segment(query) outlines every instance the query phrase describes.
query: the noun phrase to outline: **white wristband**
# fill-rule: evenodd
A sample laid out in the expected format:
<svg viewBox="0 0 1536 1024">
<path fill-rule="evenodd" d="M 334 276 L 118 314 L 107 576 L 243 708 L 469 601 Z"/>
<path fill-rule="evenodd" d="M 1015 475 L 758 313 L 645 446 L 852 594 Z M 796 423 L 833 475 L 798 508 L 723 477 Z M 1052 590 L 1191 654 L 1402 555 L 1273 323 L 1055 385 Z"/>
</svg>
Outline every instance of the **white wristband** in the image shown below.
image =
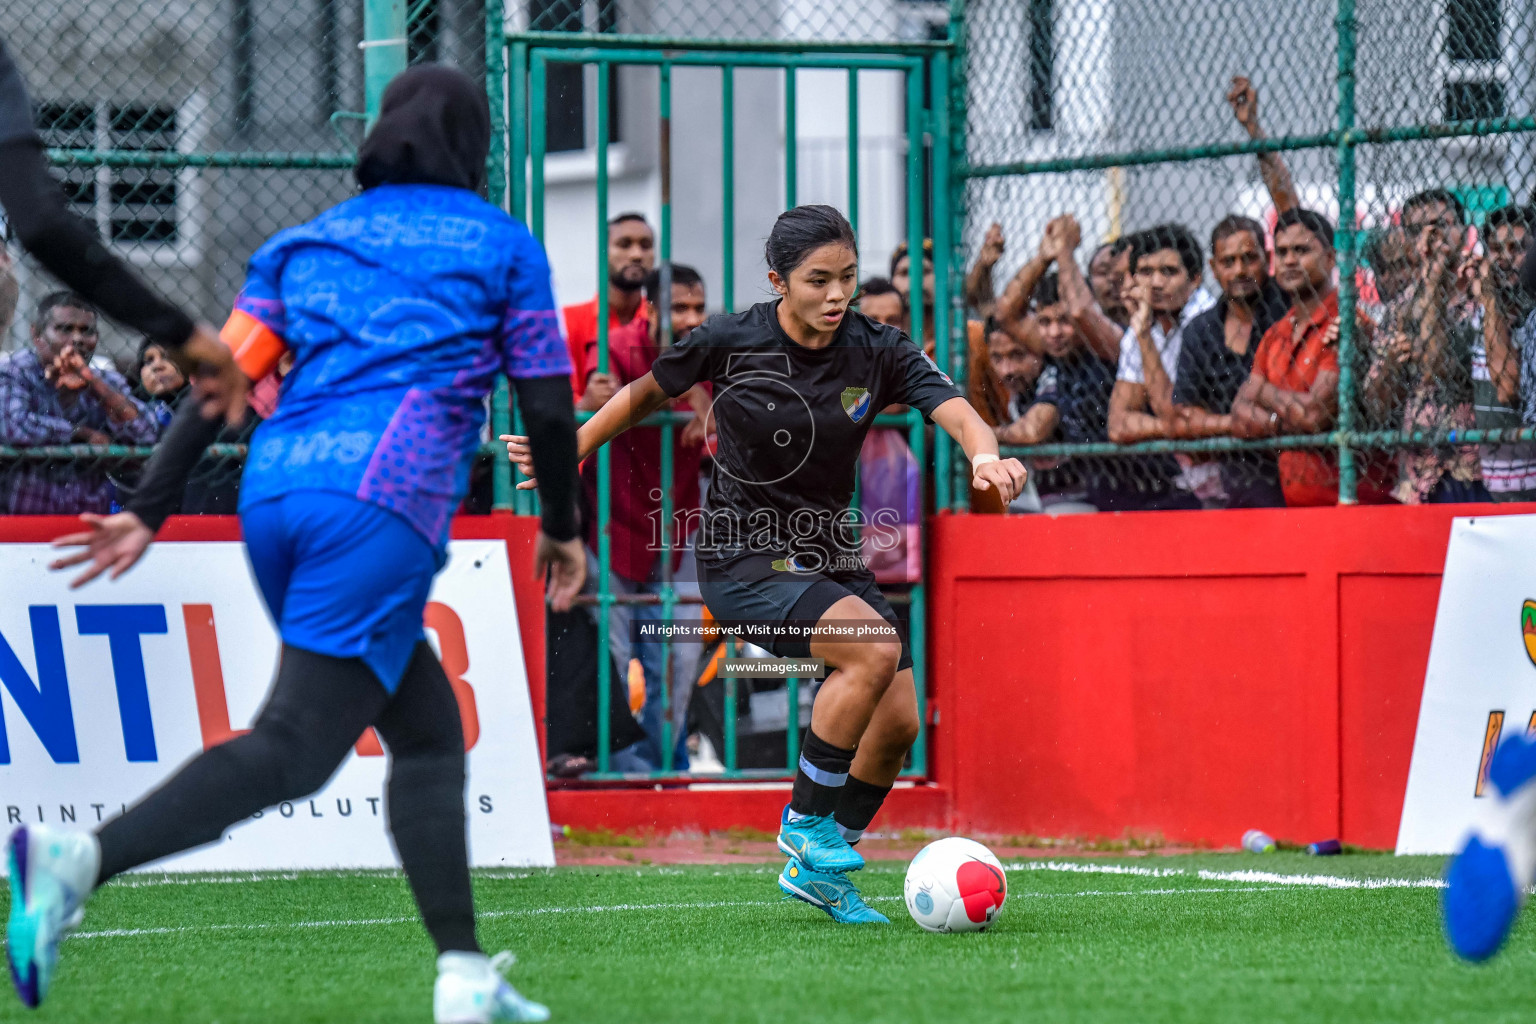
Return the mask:
<svg viewBox="0 0 1536 1024">
<path fill-rule="evenodd" d="M 983 465 L 1001 460 L 998 454 L 982 453 L 972 457 L 971 461 L 973 469 L 973 473 L 978 470 Z"/>
</svg>

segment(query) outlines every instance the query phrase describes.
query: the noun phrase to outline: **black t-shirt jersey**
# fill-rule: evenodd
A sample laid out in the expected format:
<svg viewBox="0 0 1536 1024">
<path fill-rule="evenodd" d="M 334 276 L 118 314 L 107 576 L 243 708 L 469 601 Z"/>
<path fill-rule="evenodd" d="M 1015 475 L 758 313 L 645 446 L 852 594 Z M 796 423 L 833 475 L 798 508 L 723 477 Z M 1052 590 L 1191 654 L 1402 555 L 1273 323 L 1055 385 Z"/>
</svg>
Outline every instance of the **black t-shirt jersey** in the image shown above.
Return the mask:
<svg viewBox="0 0 1536 1024">
<path fill-rule="evenodd" d="M 6 46 L 4 39 L 0 37 L 0 143 L 21 139 L 35 139 L 30 103 L 24 82 Z"/>
<path fill-rule="evenodd" d="M 698 556 L 706 561 L 746 551 L 797 560 L 794 567 L 808 571 L 848 571 L 854 567 L 847 557 L 858 553 L 858 534 L 849 511 L 860 449 L 877 412 L 891 403 L 909 404 L 928 418 L 940 404 L 961 396 L 952 381 L 902 332 L 849 310 L 829 346 L 812 350 L 793 341 L 777 322 L 777 302 L 764 302 L 740 313 L 715 316 L 657 357 L 650 370 L 664 392 L 675 398 L 705 380 L 713 385 L 713 418 L 718 440 L 703 525 L 695 544 Z"/>
</svg>

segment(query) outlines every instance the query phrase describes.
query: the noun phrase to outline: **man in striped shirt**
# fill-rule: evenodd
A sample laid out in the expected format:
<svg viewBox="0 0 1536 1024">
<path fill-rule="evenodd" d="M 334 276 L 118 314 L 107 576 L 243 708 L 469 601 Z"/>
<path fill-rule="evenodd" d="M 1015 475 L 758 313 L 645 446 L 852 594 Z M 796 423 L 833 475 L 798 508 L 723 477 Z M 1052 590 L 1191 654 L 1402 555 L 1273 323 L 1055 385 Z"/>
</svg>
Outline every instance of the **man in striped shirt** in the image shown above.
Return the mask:
<svg viewBox="0 0 1536 1024">
<path fill-rule="evenodd" d="M 1491 212 L 1484 225 L 1486 255 L 1481 262 L 1478 285 L 1482 314 L 1479 333 L 1473 344 L 1471 370 L 1475 419 L 1478 429 L 1517 429 L 1530 423 L 1522 423 L 1522 391 L 1531 391 L 1531 384 L 1522 380 L 1522 363 L 1529 364 L 1532 349 L 1536 349 L 1536 324 L 1531 316 L 1533 298 L 1519 289 L 1518 264 L 1536 233 L 1536 209 L 1511 205 Z M 1536 501 L 1536 443 L 1480 445 L 1482 478 L 1494 502 Z"/>
</svg>

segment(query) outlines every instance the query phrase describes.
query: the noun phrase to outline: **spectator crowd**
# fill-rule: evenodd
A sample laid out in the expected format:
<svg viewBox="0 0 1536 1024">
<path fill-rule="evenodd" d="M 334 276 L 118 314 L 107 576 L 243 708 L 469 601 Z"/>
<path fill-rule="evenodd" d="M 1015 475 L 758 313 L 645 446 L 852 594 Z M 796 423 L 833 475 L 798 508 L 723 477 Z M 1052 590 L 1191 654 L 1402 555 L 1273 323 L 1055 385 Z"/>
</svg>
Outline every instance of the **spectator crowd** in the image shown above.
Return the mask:
<svg viewBox="0 0 1536 1024">
<path fill-rule="evenodd" d="M 1337 502 L 1339 483 L 1336 449 L 1229 445 L 1178 455 L 1117 455 L 1111 447 L 1148 441 L 1229 438 L 1255 442 L 1286 435 L 1325 435 L 1339 426 L 1340 318 L 1335 226 L 1324 214 L 1303 207 L 1281 156 L 1265 152 L 1258 162 L 1275 214 L 1270 227 L 1236 213 L 1220 220 L 1205 241 L 1178 222 L 1153 225 L 1096 246 L 1080 268 L 1081 230 L 1071 212 L 1050 219 L 1033 253 L 997 293 L 993 277 L 1007 247 L 1002 228 L 993 223 L 965 280 L 966 305 L 983 320 L 992 376 L 1006 389 L 1006 415 L 995 429 L 1003 445 L 1097 444 L 1095 451 L 1064 461 L 1033 459 L 1034 487 L 1014 508 L 1045 512 L 1327 505 Z M 1351 356 L 1355 431 L 1420 435 L 1409 447 L 1366 447 L 1356 460 L 1359 500 L 1372 503 L 1512 501 L 1536 498 L 1536 446 L 1528 442 L 1475 445 L 1454 443 L 1458 431 L 1536 428 L 1536 327 L 1531 298 L 1520 286 L 1520 264 L 1536 229 L 1536 209 L 1515 204 L 1485 212 L 1477 225 L 1455 191 L 1437 187 L 1415 193 L 1363 238 Z M 1256 89 L 1238 77 L 1226 99 L 1252 139 L 1262 139 Z M 1204 286 L 1207 265 L 1217 289 Z"/>
<path fill-rule="evenodd" d="M 1029 486 L 1007 511 L 1045 513 L 1325 505 L 1337 502 L 1339 475 L 1335 448 L 1265 446 L 1267 438 L 1327 434 L 1339 424 L 1340 310 L 1335 224 L 1303 205 L 1282 157 L 1266 152 L 1257 161 L 1274 213 L 1267 223 L 1236 213 L 1223 217 L 1204 239 L 1181 223 L 1159 223 L 1089 246 L 1074 212 L 1052 216 L 1017 271 L 998 280 L 1010 244 L 999 224 L 991 225 L 964 279 L 966 396 L 1006 446 L 1092 445 L 1091 451 L 1029 457 Z M 1476 225 L 1455 191 L 1437 187 L 1412 195 L 1363 238 L 1350 362 L 1356 430 L 1433 435 L 1434 443 L 1365 449 L 1356 460 L 1360 501 L 1403 503 L 1536 500 L 1536 443 L 1456 444 L 1453 431 L 1536 428 L 1536 304 L 1520 286 L 1520 264 L 1536 232 L 1536 209 L 1514 204 L 1482 213 Z M 582 517 L 591 565 L 583 607 L 549 617 L 550 772 L 575 776 L 593 768 L 597 709 L 572 698 L 571 680 L 595 677 L 597 656 L 611 657 L 617 699 L 635 714 L 613 718 L 614 769 L 688 768 L 699 683 L 713 672 L 706 644 L 632 644 L 633 623 L 660 617 L 666 587 L 679 598 L 673 619 L 702 616 L 689 535 L 707 483 L 713 439 L 709 388 L 701 384 L 675 402 L 670 442 L 659 425 L 632 429 L 610 444 L 608 652 L 596 653 L 598 508 L 597 460 L 584 464 Z M 143 461 L 106 446 L 151 446 L 190 392 L 187 368 L 158 346 L 145 343 L 127 376 L 98 351 L 100 315 L 85 299 L 62 290 L 42 297 L 28 321 L 29 342 L 0 361 L 0 513 L 41 515 L 114 512 L 130 497 Z M 657 264 L 655 231 L 641 213 L 622 213 L 608 224 L 606 349 L 600 349 L 597 297 L 563 309 L 577 411 L 594 412 L 708 317 L 708 285 L 694 267 Z M 890 511 L 900 543 L 864 546 L 881 584 L 898 586 L 918 579 L 924 479 L 900 429 L 876 426 L 869 433 L 860 473 L 863 509 Z M 935 265 L 931 242 L 914 255 L 903 243 L 860 289 L 856 305 L 866 317 L 911 333 L 912 288 L 922 289 L 923 345 L 935 353 Z M 183 513 L 232 513 L 238 500 L 239 461 L 209 455 L 186 489 Z M 241 445 L 277 400 L 285 365 L 253 389 L 251 413 L 220 441 Z M 1251 139 L 1262 139 L 1256 90 L 1240 77 L 1226 96 L 1238 123 Z M 1139 442 L 1226 439 L 1261 443 L 1168 453 L 1118 450 Z M 0 246 L 0 329 L 15 313 L 18 288 Z M 972 509 L 1002 513 L 994 493 L 972 492 Z M 94 455 L 53 450 L 71 444 L 97 447 Z M 484 486 L 471 490 L 470 509 L 485 505 Z M 662 520 L 664 487 L 673 518 Z"/>
</svg>

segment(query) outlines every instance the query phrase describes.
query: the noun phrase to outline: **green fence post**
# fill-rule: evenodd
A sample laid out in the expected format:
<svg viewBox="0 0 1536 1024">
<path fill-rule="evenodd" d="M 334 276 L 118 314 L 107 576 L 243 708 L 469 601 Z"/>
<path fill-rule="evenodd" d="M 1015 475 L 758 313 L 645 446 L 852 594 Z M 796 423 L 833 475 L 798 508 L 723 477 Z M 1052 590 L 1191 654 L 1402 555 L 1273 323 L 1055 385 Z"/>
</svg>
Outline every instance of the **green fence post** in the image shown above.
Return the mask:
<svg viewBox="0 0 1536 1024">
<path fill-rule="evenodd" d="M 363 13 L 364 21 L 364 77 L 366 129 L 370 130 L 377 119 L 384 92 L 390 81 L 407 66 L 407 14 L 405 0 L 365 0 Z"/>
<path fill-rule="evenodd" d="M 721 66 L 722 82 L 722 127 L 721 134 L 722 156 L 722 291 L 723 311 L 731 313 L 734 309 L 734 70 L 730 65 Z"/>
<path fill-rule="evenodd" d="M 910 335 L 912 341 L 921 349 L 925 342 L 925 305 L 923 291 L 924 269 L 923 231 L 924 227 L 923 174 L 924 154 L 923 79 L 921 62 L 914 60 L 908 64 L 906 72 L 907 141 L 906 186 Z M 948 506 L 948 473 L 940 470 L 935 476 L 937 505 L 941 508 Z M 949 451 L 947 435 L 940 429 L 936 434 L 936 464 L 943 467 Z M 942 364 L 944 340 L 941 333 L 936 340 L 936 351 Z"/>
<path fill-rule="evenodd" d="M 723 679 L 725 685 L 724 696 L 724 717 L 722 725 L 723 753 L 725 772 L 727 776 L 735 775 L 738 771 L 737 716 L 738 692 L 738 679 L 732 675 Z M 735 659 L 739 654 L 735 636 L 727 636 L 722 631 L 721 635 L 725 641 L 725 658 Z"/>
<path fill-rule="evenodd" d="M 848 175 L 847 217 L 857 236 L 859 225 L 859 98 L 858 68 L 850 68 L 848 72 L 847 93 Z"/>
<path fill-rule="evenodd" d="M 788 678 L 786 682 L 786 705 L 787 709 L 786 730 L 786 750 L 787 774 L 793 775 L 796 771 L 800 754 L 799 691 L 799 678 Z"/>
<path fill-rule="evenodd" d="M 547 63 L 543 52 L 535 49 L 530 56 L 529 110 L 530 160 L 530 204 L 528 224 L 532 234 L 543 244 L 545 233 L 545 172 L 547 113 Z M 603 245 L 599 250 L 600 254 L 606 251 L 606 236 Z M 600 296 L 605 292 L 599 287 Z M 607 275 L 598 275 L 602 280 Z"/>
<path fill-rule="evenodd" d="M 797 206 L 797 188 L 798 180 L 797 157 L 797 104 L 796 71 L 795 66 L 786 66 L 784 70 L 785 80 L 784 105 L 786 209 Z"/>
<path fill-rule="evenodd" d="M 947 139 L 951 127 L 948 105 L 949 57 L 943 53 L 932 58 L 929 124 L 933 240 L 935 271 L 935 344 L 938 365 L 945 368 L 962 392 L 966 394 L 969 350 L 963 288 L 957 286 L 957 274 L 952 232 L 955 226 L 950 215 L 950 184 L 951 168 Z M 938 430 L 950 463 L 954 508 L 958 512 L 968 506 L 970 465 L 948 435 Z"/>
<path fill-rule="evenodd" d="M 658 295 L 653 297 L 660 326 L 659 341 L 662 348 L 671 344 L 671 267 L 672 246 L 671 147 L 672 65 L 664 62 L 659 68 L 659 169 L 661 200 L 659 231 L 661 269 Z M 665 416 L 660 428 L 661 528 L 661 605 L 663 621 L 671 621 L 674 615 L 676 596 L 672 572 L 672 498 L 675 468 L 673 455 L 674 431 L 670 403 L 662 408 Z M 661 722 L 661 770 L 670 773 L 674 766 L 671 697 L 674 645 L 669 635 L 664 637 L 660 686 Z"/>
<path fill-rule="evenodd" d="M 598 771 L 605 773 L 610 770 L 610 697 L 611 691 L 610 616 L 613 600 L 610 581 L 611 557 L 611 446 L 605 445 L 597 451 L 598 577 L 597 581 L 598 635 L 597 650 L 598 672 Z M 606 266 L 608 206 L 609 202 L 608 147 L 610 108 L 608 64 L 599 61 L 597 80 L 596 157 L 597 249 L 600 266 Z M 597 338 L 598 372 L 606 374 L 609 368 L 609 309 L 607 281 L 604 273 L 598 281 Z M 622 682 L 627 688 L 627 666 L 618 666 L 625 676 Z"/>
<path fill-rule="evenodd" d="M 505 113 L 505 99 L 508 82 L 505 58 L 507 47 L 503 21 L 504 14 L 501 0 L 487 0 L 485 12 L 485 39 L 486 81 L 491 123 L 491 142 L 487 168 L 487 195 L 492 203 L 502 206 L 508 202 L 508 128 Z M 510 461 L 499 452 L 493 457 L 492 472 L 493 511 L 511 511 L 515 506 L 513 471 Z M 494 445 L 500 435 L 511 432 L 512 425 L 509 381 L 499 376 L 491 404 L 491 438 Z M 519 90 L 520 82 L 513 76 L 513 91 Z"/>
<path fill-rule="evenodd" d="M 510 138 L 508 148 L 508 173 L 510 181 L 510 200 L 509 211 L 515 218 L 527 222 L 528 181 L 527 176 L 527 148 L 529 107 L 528 96 L 528 48 L 526 43 L 516 43 L 511 48 L 509 101 L 510 105 Z"/>
<path fill-rule="evenodd" d="M 1339 505 L 1354 505 L 1357 500 L 1357 466 L 1351 439 L 1355 417 L 1353 353 L 1356 336 L 1355 322 L 1356 294 L 1354 277 L 1356 262 L 1355 208 L 1356 202 L 1354 121 L 1356 116 L 1355 99 L 1356 26 L 1354 0 L 1337 0 L 1337 41 L 1339 218 L 1336 230 L 1339 269 L 1338 406 Z"/>
<path fill-rule="evenodd" d="M 909 644 L 913 659 L 914 684 L 917 697 L 919 714 L 919 731 L 913 747 L 913 768 L 917 774 L 926 774 L 926 747 L 928 739 L 926 677 L 926 594 L 922 580 L 926 578 L 927 556 L 924 547 L 928 533 L 924 524 L 919 531 L 920 556 L 918 582 L 913 585 L 909 613 Z M 926 431 L 921 414 L 914 409 L 909 409 L 907 413 L 909 420 L 908 436 L 919 475 L 917 494 L 925 494 L 923 476 L 926 464 Z M 942 468 L 936 470 L 942 475 Z"/>
</svg>

